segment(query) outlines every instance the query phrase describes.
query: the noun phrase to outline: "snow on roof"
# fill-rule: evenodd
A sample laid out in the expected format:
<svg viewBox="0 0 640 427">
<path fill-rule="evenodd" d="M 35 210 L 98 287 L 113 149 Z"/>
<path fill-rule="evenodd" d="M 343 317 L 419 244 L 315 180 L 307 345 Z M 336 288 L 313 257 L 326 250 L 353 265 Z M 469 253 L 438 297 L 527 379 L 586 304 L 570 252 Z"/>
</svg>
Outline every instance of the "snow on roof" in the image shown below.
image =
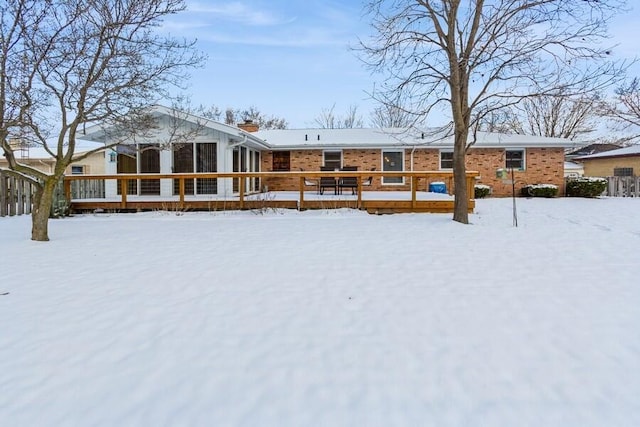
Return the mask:
<svg viewBox="0 0 640 427">
<path fill-rule="evenodd" d="M 598 158 L 616 157 L 629 156 L 633 156 L 637 155 L 640 156 L 640 144 L 636 144 L 623 148 L 603 152 L 586 156 L 576 157 L 576 159 L 581 160 L 586 160 Z"/>
<path fill-rule="evenodd" d="M 163 116 L 173 117 L 187 122 L 196 123 L 202 127 L 215 130 L 232 136 L 234 140 L 243 141 L 248 141 L 256 145 L 264 148 L 264 142 L 253 133 L 247 132 L 237 127 L 226 124 L 185 112 L 176 110 L 171 108 L 160 105 L 152 105 L 148 110 L 150 115 L 158 117 Z M 104 141 L 110 128 L 98 124 L 87 128 L 83 136 L 87 139 L 98 141 Z"/>
<path fill-rule="evenodd" d="M 25 150 L 25 154 L 27 154 L 29 159 L 51 159 L 52 157 L 45 149 L 42 145 L 37 145 L 29 147 Z M 74 153 L 77 154 L 83 153 L 94 149 L 101 148 L 105 144 L 97 142 L 84 140 L 77 140 L 75 148 Z M 48 141 L 49 150 L 53 151 L 57 149 L 57 145 L 55 141 Z M 18 151 L 16 151 L 16 155 L 19 155 Z"/>
<path fill-rule="evenodd" d="M 453 147 L 453 136 L 430 129 L 385 128 L 381 129 L 367 128 L 345 129 L 326 129 L 308 128 L 301 129 L 264 130 L 254 133 L 260 138 L 264 139 L 268 146 L 281 149 L 300 149 L 345 148 L 408 147 L 425 146 L 437 148 L 444 147 Z M 576 142 L 561 138 L 550 138 L 527 135 L 506 134 L 478 132 L 475 146 L 486 148 L 523 147 L 574 147 Z"/>
<path fill-rule="evenodd" d="M 365 148 L 417 147 L 426 146 L 437 148 L 444 147 L 453 148 L 453 136 L 441 130 L 435 129 L 395 128 L 367 128 L 333 129 L 310 128 L 266 130 L 250 133 L 239 128 L 155 104 L 148 109 L 152 115 L 177 115 L 187 121 L 201 124 L 206 127 L 230 134 L 239 140 L 247 141 L 263 148 L 288 149 Z M 565 148 L 576 148 L 580 143 L 562 138 L 548 138 L 539 136 L 477 132 L 475 146 L 486 148 L 560 147 Z M 98 124 L 87 129 L 85 138 L 101 142 L 106 137 L 105 130 Z"/>
<path fill-rule="evenodd" d="M 612 143 L 591 143 L 591 144 L 584 146 L 578 148 L 566 154 L 569 156 L 577 157 L 590 155 L 622 148 L 621 145 Z"/>
<path fill-rule="evenodd" d="M 362 128 L 342 129 L 329 129 L 310 128 L 306 129 L 290 129 L 262 130 L 255 133 L 257 137 L 261 138 L 270 146 L 276 148 L 314 148 L 341 147 L 339 148 L 358 147 L 364 148 L 368 147 L 406 145 L 407 135 L 407 130 L 403 128 L 391 129 L 366 129 Z"/>
</svg>

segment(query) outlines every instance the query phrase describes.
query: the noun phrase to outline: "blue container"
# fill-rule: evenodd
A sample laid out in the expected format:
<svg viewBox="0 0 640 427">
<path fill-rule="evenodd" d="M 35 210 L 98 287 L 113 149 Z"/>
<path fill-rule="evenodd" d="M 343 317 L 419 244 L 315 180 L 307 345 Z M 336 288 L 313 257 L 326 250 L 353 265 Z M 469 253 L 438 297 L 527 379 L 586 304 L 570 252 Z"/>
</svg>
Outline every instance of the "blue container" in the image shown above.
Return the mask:
<svg viewBox="0 0 640 427">
<path fill-rule="evenodd" d="M 447 192 L 445 183 L 441 182 L 434 182 L 429 184 L 429 192 L 446 194 Z"/>
</svg>

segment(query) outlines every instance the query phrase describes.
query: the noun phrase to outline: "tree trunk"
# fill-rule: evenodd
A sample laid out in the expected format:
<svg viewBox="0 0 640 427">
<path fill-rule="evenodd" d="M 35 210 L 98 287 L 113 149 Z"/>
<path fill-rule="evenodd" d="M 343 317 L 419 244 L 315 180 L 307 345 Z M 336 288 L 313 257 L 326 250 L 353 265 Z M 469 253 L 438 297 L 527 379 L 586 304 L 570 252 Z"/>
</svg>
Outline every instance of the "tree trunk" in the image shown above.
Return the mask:
<svg viewBox="0 0 640 427">
<path fill-rule="evenodd" d="M 52 177 L 45 182 L 43 186 L 38 186 L 34 197 L 32 214 L 32 232 L 31 239 L 35 241 L 49 241 L 48 230 L 48 223 L 51 211 L 53 196 L 57 181 L 56 179 Z"/>
<path fill-rule="evenodd" d="M 467 189 L 466 172 L 466 154 L 467 130 L 456 129 L 454 139 L 453 171 L 454 179 L 454 213 L 453 220 L 465 224 L 469 223 L 468 215 L 469 197 Z"/>
</svg>

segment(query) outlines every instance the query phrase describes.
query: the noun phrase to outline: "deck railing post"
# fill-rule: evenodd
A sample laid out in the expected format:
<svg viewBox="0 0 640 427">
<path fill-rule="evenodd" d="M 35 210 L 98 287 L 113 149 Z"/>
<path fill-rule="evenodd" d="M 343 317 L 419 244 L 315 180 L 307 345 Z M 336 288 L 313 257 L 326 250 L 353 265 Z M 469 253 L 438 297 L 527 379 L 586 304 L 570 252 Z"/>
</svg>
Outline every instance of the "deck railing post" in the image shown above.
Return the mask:
<svg viewBox="0 0 640 427">
<path fill-rule="evenodd" d="M 239 207 L 241 210 L 244 209 L 244 201 L 245 177 L 242 173 L 239 179 Z"/>
<path fill-rule="evenodd" d="M 179 198 L 180 206 L 183 207 L 185 200 L 185 181 L 184 177 L 180 177 L 179 180 Z"/>
<path fill-rule="evenodd" d="M 65 178 L 63 178 L 64 188 L 65 199 L 69 202 L 71 201 L 71 181 Z"/>
<path fill-rule="evenodd" d="M 362 175 L 358 175 L 357 180 L 357 209 L 361 209 L 362 207 Z"/>
<path fill-rule="evenodd" d="M 411 176 L 410 174 L 411 182 L 411 203 L 412 209 L 415 209 L 417 205 L 417 196 L 416 192 L 417 186 L 417 181 L 416 176 L 412 174 Z"/>
<path fill-rule="evenodd" d="M 120 181 L 122 181 L 121 190 L 122 188 L 121 195 L 121 208 L 125 209 L 127 204 L 127 200 L 128 184 L 129 180 L 126 178 L 124 178 Z"/>
<path fill-rule="evenodd" d="M 299 179 L 299 201 L 298 210 L 300 210 L 300 211 L 304 209 L 304 176 L 300 176 Z"/>
</svg>

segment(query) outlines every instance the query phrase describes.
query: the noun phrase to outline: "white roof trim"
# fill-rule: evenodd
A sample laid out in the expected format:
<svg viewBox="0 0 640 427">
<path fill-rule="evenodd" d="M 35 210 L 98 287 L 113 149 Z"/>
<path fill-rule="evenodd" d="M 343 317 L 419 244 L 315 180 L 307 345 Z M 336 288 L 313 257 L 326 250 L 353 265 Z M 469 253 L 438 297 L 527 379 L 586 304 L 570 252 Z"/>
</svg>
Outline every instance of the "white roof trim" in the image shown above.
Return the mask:
<svg viewBox="0 0 640 427">
<path fill-rule="evenodd" d="M 206 128 L 225 133 L 240 141 L 248 141 L 263 148 L 268 148 L 263 140 L 259 138 L 253 133 L 247 132 L 237 127 L 225 124 L 209 119 L 160 105 L 154 105 L 149 108 L 149 114 L 157 116 L 172 116 L 179 113 L 179 118 L 192 123 L 198 123 Z M 100 141 L 105 135 L 105 129 L 100 125 L 95 125 L 86 129 L 81 138 L 88 140 Z"/>
<path fill-rule="evenodd" d="M 306 150 L 331 148 L 358 149 L 401 148 L 431 148 L 436 149 L 453 147 L 453 136 L 435 133 L 431 128 L 426 130 L 399 128 L 388 129 L 300 129 L 266 130 L 256 132 L 257 136 L 264 139 L 267 145 L 275 149 L 283 150 L 300 149 Z M 565 148 L 574 147 L 578 143 L 562 138 L 550 138 L 537 136 L 478 132 L 476 142 L 472 147 L 483 148 L 547 148 L 552 147 Z"/>
</svg>

